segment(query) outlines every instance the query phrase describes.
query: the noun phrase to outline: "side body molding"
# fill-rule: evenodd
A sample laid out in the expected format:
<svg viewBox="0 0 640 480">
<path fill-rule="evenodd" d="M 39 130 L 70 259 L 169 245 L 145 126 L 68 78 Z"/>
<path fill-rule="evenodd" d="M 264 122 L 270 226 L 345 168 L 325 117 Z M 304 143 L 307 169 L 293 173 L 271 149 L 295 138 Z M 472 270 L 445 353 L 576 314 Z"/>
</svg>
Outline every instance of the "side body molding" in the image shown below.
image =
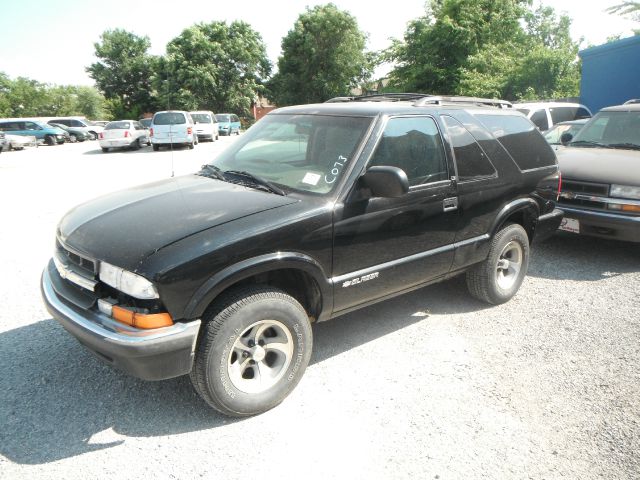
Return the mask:
<svg viewBox="0 0 640 480">
<path fill-rule="evenodd" d="M 333 309 L 333 291 L 331 283 L 320 264 L 310 256 L 297 252 L 278 252 L 258 256 L 253 258 L 247 259 L 227 267 L 214 275 L 195 292 L 189 301 L 185 310 L 185 318 L 200 318 L 213 300 L 227 288 L 240 281 L 255 275 L 269 271 L 285 269 L 300 270 L 310 275 L 316 281 L 321 293 L 321 310 L 317 321 L 329 319 Z"/>
</svg>

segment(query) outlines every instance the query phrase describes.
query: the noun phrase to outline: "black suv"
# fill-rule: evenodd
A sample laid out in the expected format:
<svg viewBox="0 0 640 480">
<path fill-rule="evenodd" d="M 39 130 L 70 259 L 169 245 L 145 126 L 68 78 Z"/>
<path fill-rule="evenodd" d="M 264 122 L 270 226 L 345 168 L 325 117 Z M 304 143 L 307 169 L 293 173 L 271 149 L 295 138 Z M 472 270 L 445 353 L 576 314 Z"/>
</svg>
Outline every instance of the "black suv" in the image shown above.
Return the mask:
<svg viewBox="0 0 640 480">
<path fill-rule="evenodd" d="M 42 293 L 49 311 L 68 331 L 103 360 L 137 377 L 156 381 L 189 373 L 196 390 L 212 407 L 228 415 L 241 416 L 262 412 L 280 403 L 298 383 L 312 353 L 312 324 L 465 272 L 470 294 L 493 305 L 507 301 L 516 293 L 528 269 L 530 240 L 553 234 L 563 214 L 554 208 L 559 186 L 559 173 L 554 152 L 531 122 L 503 102 L 411 95 L 387 95 L 284 108 L 271 112 L 198 173 L 157 182 L 102 197 L 72 209 L 58 225 L 55 255 L 43 272 Z"/>
</svg>

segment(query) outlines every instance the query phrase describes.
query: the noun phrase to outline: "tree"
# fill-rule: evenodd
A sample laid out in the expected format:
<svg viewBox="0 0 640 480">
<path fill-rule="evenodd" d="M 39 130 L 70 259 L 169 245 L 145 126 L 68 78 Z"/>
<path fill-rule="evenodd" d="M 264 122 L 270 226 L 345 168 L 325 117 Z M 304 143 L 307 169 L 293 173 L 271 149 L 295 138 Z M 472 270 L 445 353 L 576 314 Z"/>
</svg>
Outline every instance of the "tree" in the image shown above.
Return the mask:
<svg viewBox="0 0 640 480">
<path fill-rule="evenodd" d="M 608 8 L 606 11 L 613 14 L 614 13 L 622 15 L 629 15 L 635 20 L 640 21 L 640 1 L 623 1 L 621 3 Z"/>
<path fill-rule="evenodd" d="M 280 105 L 322 102 L 334 96 L 347 95 L 352 87 L 356 87 L 370 76 L 373 65 L 371 55 L 365 52 L 366 36 L 359 28 L 356 19 L 349 13 L 338 9 L 335 5 L 331 4 L 309 8 L 299 16 L 294 26 L 282 40 L 282 53 L 278 61 L 278 71 L 269 83 L 270 98 Z"/>
<path fill-rule="evenodd" d="M 151 80 L 154 64 L 154 58 L 147 53 L 151 43 L 147 37 L 141 37 L 121 29 L 105 31 L 101 36 L 101 41 L 94 44 L 95 52 L 98 61 L 85 69 L 95 81 L 98 88 L 110 102 L 114 110 L 113 115 L 118 118 L 138 118 L 140 114 L 153 109 L 154 101 L 152 97 Z"/>
<path fill-rule="evenodd" d="M 577 58 L 578 45 L 572 41 L 569 33 L 570 19 L 565 16 L 558 17 L 552 8 L 540 6 L 534 11 L 527 0 L 434 0 L 424 16 L 410 23 L 403 42 L 396 41 L 385 55 L 398 64 L 391 74 L 392 84 L 406 91 L 422 91 L 437 94 L 451 94 L 496 97 L 512 100 L 574 96 L 578 93 L 580 75 Z"/>
<path fill-rule="evenodd" d="M 227 22 L 217 21 L 206 24 L 200 23 L 186 29 L 168 44 L 166 56 L 157 61 L 153 83 L 158 95 L 159 103 L 164 107 L 179 108 L 188 110 L 201 109 L 217 111 L 229 111 L 247 115 L 255 98 L 264 90 L 263 79 L 269 75 L 271 66 L 266 53 L 266 48 L 260 35 L 245 22 L 235 21 L 227 26 Z"/>
</svg>

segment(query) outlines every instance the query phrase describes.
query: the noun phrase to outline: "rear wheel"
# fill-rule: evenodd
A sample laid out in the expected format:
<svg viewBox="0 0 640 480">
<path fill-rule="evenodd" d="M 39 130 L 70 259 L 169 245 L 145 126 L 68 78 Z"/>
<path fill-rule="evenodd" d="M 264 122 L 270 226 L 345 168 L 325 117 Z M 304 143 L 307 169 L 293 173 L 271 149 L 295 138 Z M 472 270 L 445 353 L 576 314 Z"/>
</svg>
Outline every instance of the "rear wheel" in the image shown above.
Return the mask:
<svg viewBox="0 0 640 480">
<path fill-rule="evenodd" d="M 89 134 L 88 135 L 90 140 L 96 140 L 97 138 L 97 133 L 91 131 L 87 133 Z"/>
<path fill-rule="evenodd" d="M 57 141 L 55 137 L 51 135 L 45 137 L 45 141 L 47 145 L 52 146 L 56 145 L 57 143 Z"/>
<path fill-rule="evenodd" d="M 516 294 L 522 283 L 527 272 L 529 260 L 529 242 L 527 234 L 523 227 L 517 224 L 507 224 L 495 236 L 492 242 L 488 256 L 485 261 L 475 266 L 467 272 L 466 277 L 467 285 L 470 292 L 475 298 L 491 304 L 499 304 L 507 302 Z"/>
<path fill-rule="evenodd" d="M 76 143 L 78 140 L 75 134 L 70 134 L 70 142 L 72 143 Z"/>
<path fill-rule="evenodd" d="M 196 390 L 209 405 L 226 415 L 245 416 L 261 413 L 278 405 L 295 387 L 301 378 L 310 358 L 312 346 L 312 332 L 307 314 L 302 306 L 291 296 L 280 290 L 266 286 L 253 286 L 223 295 L 205 314 L 203 330 L 197 347 L 191 379 Z"/>
<path fill-rule="evenodd" d="M 109 148 L 105 147 L 101 147 L 101 149 L 103 153 L 107 153 L 109 150 Z"/>
<path fill-rule="evenodd" d="M 153 144 L 153 150 L 155 151 L 159 151 L 160 146 L 157 144 Z"/>
</svg>

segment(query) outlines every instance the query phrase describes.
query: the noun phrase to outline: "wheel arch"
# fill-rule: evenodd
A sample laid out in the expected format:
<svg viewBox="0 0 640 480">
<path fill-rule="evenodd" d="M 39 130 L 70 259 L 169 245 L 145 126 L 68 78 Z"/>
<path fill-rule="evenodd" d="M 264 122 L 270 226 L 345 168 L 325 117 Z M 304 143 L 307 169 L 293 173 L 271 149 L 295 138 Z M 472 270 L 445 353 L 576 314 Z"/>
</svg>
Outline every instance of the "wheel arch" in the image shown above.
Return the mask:
<svg viewBox="0 0 640 480">
<path fill-rule="evenodd" d="M 507 204 L 500 210 L 493 223 L 490 232 L 492 238 L 506 223 L 515 223 L 521 225 L 526 232 L 530 243 L 533 239 L 536 223 L 540 213 L 540 209 L 538 203 L 534 200 L 530 198 L 521 198 Z"/>
<path fill-rule="evenodd" d="M 225 268 L 214 275 L 201 286 L 192 296 L 188 303 L 184 313 L 185 318 L 198 318 L 202 316 L 210 305 L 222 294 L 230 289 L 253 283 L 270 285 L 279 288 L 288 293 L 301 303 L 313 321 L 321 321 L 329 318 L 333 307 L 332 287 L 321 266 L 317 261 L 307 255 L 296 252 L 279 252 L 245 260 Z"/>
</svg>

